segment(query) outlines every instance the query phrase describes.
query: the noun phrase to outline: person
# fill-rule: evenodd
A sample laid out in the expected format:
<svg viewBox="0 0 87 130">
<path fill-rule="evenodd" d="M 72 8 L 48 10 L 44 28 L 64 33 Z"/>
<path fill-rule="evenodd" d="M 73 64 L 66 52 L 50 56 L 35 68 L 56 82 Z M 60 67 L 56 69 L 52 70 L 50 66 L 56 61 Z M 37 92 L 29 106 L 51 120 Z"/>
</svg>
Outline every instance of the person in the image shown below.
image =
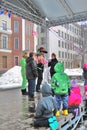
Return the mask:
<svg viewBox="0 0 87 130">
<path fill-rule="evenodd" d="M 29 56 L 26 60 L 26 75 L 28 82 L 28 92 L 29 100 L 32 101 L 34 100 L 35 84 L 37 83 L 35 83 L 36 81 L 36 79 L 38 75 L 37 68 L 37 64 L 35 60 L 37 56 L 36 53 L 32 52 L 30 52 Z"/>
<path fill-rule="evenodd" d="M 58 127 L 58 123 L 56 119 L 55 114 L 57 110 L 56 102 L 55 101 L 53 97 L 52 96 L 51 86 L 47 83 L 45 82 L 46 83 L 42 84 L 42 90 L 41 88 L 42 98 L 39 99 L 36 109 L 34 120 L 33 125 L 36 127 L 48 127 L 50 122 L 50 118 L 51 118 L 51 122 L 53 117 L 54 120 L 56 120 L 52 122 L 54 124 L 50 124 L 51 128 L 53 127 L 52 126 Z M 55 130 L 57 129 L 52 129 L 54 130 Z"/>
<path fill-rule="evenodd" d="M 55 65 L 58 61 L 56 57 L 56 55 L 57 54 L 53 53 L 51 54 L 51 58 L 52 58 L 50 62 L 48 62 L 48 67 L 50 67 L 50 71 L 51 79 L 54 73 L 55 73 L 54 68 Z"/>
<path fill-rule="evenodd" d="M 64 66 L 62 62 L 58 62 L 54 67 L 54 69 L 56 73 L 52 76 L 51 85 L 54 92 L 55 97 L 54 95 L 57 104 L 57 108 L 58 110 L 56 114 L 56 116 L 60 116 L 60 113 L 61 103 L 63 103 L 63 107 L 62 112 L 63 115 L 68 115 L 68 91 L 70 87 L 71 83 L 70 84 L 70 80 L 67 74 L 65 73 L 64 72 Z"/>
<path fill-rule="evenodd" d="M 21 70 L 22 82 L 21 89 L 22 95 L 27 95 L 26 87 L 27 83 L 26 74 L 26 59 L 28 56 L 28 52 L 27 51 L 23 51 L 23 53 L 22 57 L 20 61 L 21 66 Z"/>
<path fill-rule="evenodd" d="M 85 80 L 84 85 L 84 86 L 87 85 L 87 66 L 86 62 L 83 66 L 83 76 Z"/>
<path fill-rule="evenodd" d="M 46 50 L 42 47 L 40 48 L 39 48 L 37 52 L 38 56 L 37 71 L 38 69 L 38 76 L 36 88 L 36 92 L 40 92 L 40 86 L 42 82 L 43 78 L 44 65 L 45 63 L 44 53 L 47 53 L 47 51 L 44 51 Z"/>
<path fill-rule="evenodd" d="M 68 110 L 69 112 L 74 114 L 75 116 L 79 114 L 79 105 L 80 105 L 82 101 L 82 97 L 80 87 L 79 85 L 78 87 L 77 80 L 73 79 L 72 81 L 71 79 L 71 88 L 70 93 L 68 99 L 68 108 L 69 106 Z"/>
<path fill-rule="evenodd" d="M 84 97 L 85 101 L 84 99 L 85 103 L 85 107 L 87 108 L 87 63 L 84 63 L 83 68 L 83 76 L 85 81 L 84 82 L 84 93 L 85 99 Z"/>
</svg>

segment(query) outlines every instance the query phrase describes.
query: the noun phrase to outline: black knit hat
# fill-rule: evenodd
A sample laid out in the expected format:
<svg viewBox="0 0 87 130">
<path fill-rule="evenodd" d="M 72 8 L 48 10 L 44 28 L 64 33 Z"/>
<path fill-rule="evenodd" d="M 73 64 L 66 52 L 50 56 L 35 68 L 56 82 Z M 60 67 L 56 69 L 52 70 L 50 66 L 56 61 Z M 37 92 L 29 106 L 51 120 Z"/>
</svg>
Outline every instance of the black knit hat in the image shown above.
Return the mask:
<svg viewBox="0 0 87 130">
<path fill-rule="evenodd" d="M 34 53 L 35 52 L 30 52 L 29 55 L 29 57 L 33 57 Z"/>
</svg>

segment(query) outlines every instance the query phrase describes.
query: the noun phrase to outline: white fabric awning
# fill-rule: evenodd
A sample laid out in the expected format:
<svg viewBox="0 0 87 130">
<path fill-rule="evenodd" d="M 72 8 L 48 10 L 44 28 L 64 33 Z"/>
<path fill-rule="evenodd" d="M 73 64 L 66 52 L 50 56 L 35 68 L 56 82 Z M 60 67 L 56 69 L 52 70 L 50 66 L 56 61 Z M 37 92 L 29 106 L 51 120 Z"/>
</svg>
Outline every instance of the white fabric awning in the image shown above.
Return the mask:
<svg viewBox="0 0 87 130">
<path fill-rule="evenodd" d="M 51 26 L 55 26 L 67 23 L 75 22 L 85 20 L 87 20 L 87 0 L 1 0 L 0 3 L 0 8 L 3 9 L 8 10 L 6 11 L 11 11 L 11 12 L 31 21 L 37 23 L 35 24 L 45 25 L 49 27 Z"/>
</svg>

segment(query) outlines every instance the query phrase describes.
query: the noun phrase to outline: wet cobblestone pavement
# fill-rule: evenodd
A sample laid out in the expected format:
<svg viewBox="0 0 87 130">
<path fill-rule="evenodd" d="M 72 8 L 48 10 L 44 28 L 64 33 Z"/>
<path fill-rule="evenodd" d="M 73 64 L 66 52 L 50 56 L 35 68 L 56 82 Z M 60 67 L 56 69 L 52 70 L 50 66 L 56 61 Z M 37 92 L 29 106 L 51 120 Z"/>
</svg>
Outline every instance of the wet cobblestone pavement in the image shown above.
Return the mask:
<svg viewBox="0 0 87 130">
<path fill-rule="evenodd" d="M 29 111 L 29 107 L 36 104 L 38 100 L 39 97 L 40 99 L 40 94 L 37 94 L 35 100 L 35 102 L 29 101 L 28 100 L 28 96 L 23 96 L 21 93 L 21 89 L 20 88 L 16 89 L 6 90 L 0 91 L 0 130 L 38 130 L 36 129 L 30 125 L 32 122 L 34 113 L 30 113 Z M 47 128 L 37 128 L 40 130 L 47 130 Z"/>
<path fill-rule="evenodd" d="M 30 122 L 31 123 L 33 118 L 31 118 L 29 117 L 33 115 L 30 113 L 29 113 L 28 109 L 29 111 L 29 106 L 31 105 L 29 101 L 28 100 L 28 96 L 22 96 L 21 94 L 21 90 L 19 89 L 11 89 L 13 90 L 8 90 L 0 91 L 0 130 L 34 130 L 34 128 L 30 126 Z M 45 128 L 43 128 L 43 130 L 47 129 Z"/>
</svg>

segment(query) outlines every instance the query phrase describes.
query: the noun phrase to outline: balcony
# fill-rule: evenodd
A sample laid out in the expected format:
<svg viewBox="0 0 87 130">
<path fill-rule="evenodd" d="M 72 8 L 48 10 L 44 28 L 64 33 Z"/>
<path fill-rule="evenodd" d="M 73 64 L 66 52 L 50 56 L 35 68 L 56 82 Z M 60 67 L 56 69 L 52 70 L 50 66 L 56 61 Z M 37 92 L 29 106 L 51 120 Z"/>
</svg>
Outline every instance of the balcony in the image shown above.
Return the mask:
<svg viewBox="0 0 87 130">
<path fill-rule="evenodd" d="M 0 27 L 0 33 L 11 34 L 12 34 L 12 30 L 8 28 L 6 28 Z"/>
</svg>

